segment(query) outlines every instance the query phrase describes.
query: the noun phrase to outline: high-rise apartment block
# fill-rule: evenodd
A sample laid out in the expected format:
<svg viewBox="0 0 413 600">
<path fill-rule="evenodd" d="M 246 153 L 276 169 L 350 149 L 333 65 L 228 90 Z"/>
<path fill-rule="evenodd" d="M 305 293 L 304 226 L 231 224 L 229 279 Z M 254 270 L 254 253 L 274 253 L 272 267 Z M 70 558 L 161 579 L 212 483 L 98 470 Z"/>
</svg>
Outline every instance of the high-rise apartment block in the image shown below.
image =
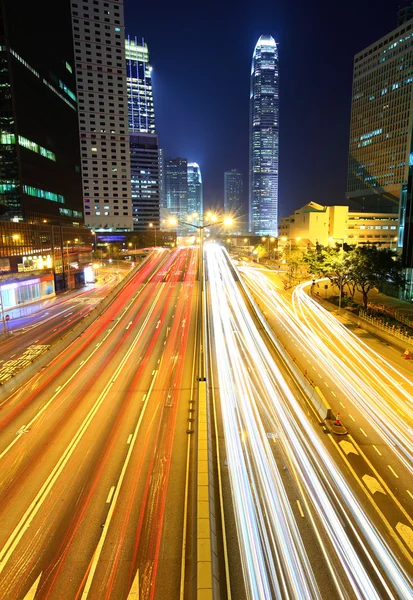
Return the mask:
<svg viewBox="0 0 413 600">
<path fill-rule="evenodd" d="M 133 227 L 134 231 L 147 231 L 150 225 L 159 228 L 160 219 L 159 208 L 159 169 L 157 136 L 152 134 L 138 133 L 130 133 L 130 140 L 131 182 L 132 195 L 133 215 Z"/>
<path fill-rule="evenodd" d="M 407 270 L 408 280 L 412 280 L 413 254 L 413 213 L 411 188 L 413 157 L 412 131 L 413 125 L 413 17 L 411 2 L 398 12 L 398 27 L 357 54 L 354 59 L 347 192 L 348 199 L 359 205 L 362 210 L 399 213 L 399 247 L 403 247 L 403 260 Z"/>
<path fill-rule="evenodd" d="M 78 225 L 83 223 L 83 210 L 80 165 L 79 136 L 77 118 L 77 96 L 74 72 L 74 58 L 70 6 L 69 2 L 57 2 L 53 0 L 45 0 L 39 3 L 25 3 L 24 7 L 13 0 L 2 0 L 0 14 L 0 219 L 5 221 Z M 58 23 L 58 27 L 49 27 L 51 22 Z"/>
<path fill-rule="evenodd" d="M 100 0 L 71 0 L 76 76 L 78 95 L 79 123 L 81 150 L 84 207 L 86 224 L 97 229 L 109 229 L 129 230 L 133 227 L 131 196 L 130 155 L 128 129 L 128 104 L 126 72 L 123 0 L 115 2 Z"/>
<path fill-rule="evenodd" d="M 224 209 L 226 214 L 230 214 L 236 216 L 240 216 L 243 208 L 243 177 L 241 172 L 236 169 L 233 169 L 224 173 Z"/>
<path fill-rule="evenodd" d="M 131 132 L 150 133 L 155 133 L 155 116 L 151 76 L 152 68 L 149 62 L 149 53 L 147 45 L 144 41 L 137 38 L 131 39 L 129 36 L 125 41 L 125 52 L 127 64 L 128 111 L 129 113 L 129 129 Z"/>
<path fill-rule="evenodd" d="M 165 189 L 166 207 L 171 215 L 179 219 L 185 219 L 188 213 L 188 163 L 186 158 L 169 158 L 165 160 Z"/>
<path fill-rule="evenodd" d="M 187 162 L 188 184 L 188 213 L 197 214 L 201 219 L 203 212 L 203 188 L 201 171 L 197 162 Z"/>
<path fill-rule="evenodd" d="M 250 89 L 250 174 L 249 197 L 249 219 L 251 233 L 259 235 L 277 235 L 278 227 L 278 176 L 279 154 L 279 96 L 278 73 L 278 50 L 274 37 L 262 35 L 259 39 L 254 50 L 252 62 Z"/>
</svg>

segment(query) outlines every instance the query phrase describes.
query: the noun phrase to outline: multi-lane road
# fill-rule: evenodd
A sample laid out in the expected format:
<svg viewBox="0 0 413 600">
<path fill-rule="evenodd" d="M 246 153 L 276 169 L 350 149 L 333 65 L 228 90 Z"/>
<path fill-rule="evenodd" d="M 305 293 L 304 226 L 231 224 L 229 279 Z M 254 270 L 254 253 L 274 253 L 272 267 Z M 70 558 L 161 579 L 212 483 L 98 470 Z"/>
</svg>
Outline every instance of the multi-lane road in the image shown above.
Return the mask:
<svg viewBox="0 0 413 600">
<path fill-rule="evenodd" d="M 276 334 L 271 344 L 261 336 L 266 323 L 253 318 L 244 293 L 222 249 L 212 245 L 206 250 L 210 308 L 209 318 L 213 350 L 211 361 L 216 410 L 225 523 L 227 532 L 228 564 L 232 597 L 241 598 L 412 598 L 412 582 L 411 507 L 409 495 L 412 480 L 407 473 L 402 485 L 410 483 L 410 489 L 400 490 L 395 479 L 404 477 L 401 464 L 406 457 L 406 444 L 401 444 L 394 456 L 401 455 L 398 462 L 391 462 L 386 453 L 394 451 L 388 439 L 375 439 L 363 422 L 358 423 L 358 413 L 351 413 L 357 426 L 350 427 L 350 435 L 341 439 L 328 432 L 309 401 L 307 386 L 298 385 L 293 374 L 297 364 L 306 372 L 314 372 L 325 393 L 352 412 L 347 396 L 354 381 L 348 372 L 339 380 L 333 356 L 323 361 L 319 354 L 318 335 L 297 316 L 291 304 L 257 270 L 246 270 L 245 275 L 251 288 L 259 299 Z M 244 586 L 240 586 L 239 569 L 244 573 Z M 233 544 L 236 530 L 240 552 Z M 363 388 L 364 407 L 370 403 Z M 337 361 L 341 359 L 342 348 L 337 350 Z M 364 376 L 366 386 L 373 379 Z M 336 342 L 330 339 L 330 349 Z"/>
<path fill-rule="evenodd" d="M 252 268 L 235 269 L 225 251 L 216 244 L 205 245 L 207 344 L 207 381 L 214 448 L 217 521 L 221 597 L 235 599 L 411 599 L 413 595 L 413 495 L 411 433 L 413 429 L 413 380 L 400 362 L 374 351 L 324 310 L 301 288 L 287 294 L 268 271 Z M 193 575 L 189 557 L 197 555 L 193 523 L 195 504 L 191 506 L 196 460 L 194 413 L 197 368 L 199 299 L 198 252 L 194 247 L 169 251 L 158 249 L 136 270 L 105 311 L 46 367 L 12 395 L 0 397 L 0 597 L 6 600 L 169 599 L 192 599 Z M 350 431 L 346 437 L 335 436 L 326 426 L 311 401 L 316 387 Z M 32 332 L 23 333 L 20 339 L 51 335 L 62 314 L 40 314 Z M 255 298 L 264 316 L 252 309 Z"/>
<path fill-rule="evenodd" d="M 197 250 L 191 248 L 171 252 L 159 250 L 136 273 L 102 315 L 43 371 L 11 397 L 2 399 L 0 418 L 1 440 L 0 455 L 1 477 L 0 500 L 0 597 L 6 600 L 29 597 L 57 599 L 116 598 L 178 598 L 181 584 L 184 519 L 184 500 L 188 445 L 188 409 L 194 383 L 195 334 L 198 299 L 197 276 Z"/>
</svg>

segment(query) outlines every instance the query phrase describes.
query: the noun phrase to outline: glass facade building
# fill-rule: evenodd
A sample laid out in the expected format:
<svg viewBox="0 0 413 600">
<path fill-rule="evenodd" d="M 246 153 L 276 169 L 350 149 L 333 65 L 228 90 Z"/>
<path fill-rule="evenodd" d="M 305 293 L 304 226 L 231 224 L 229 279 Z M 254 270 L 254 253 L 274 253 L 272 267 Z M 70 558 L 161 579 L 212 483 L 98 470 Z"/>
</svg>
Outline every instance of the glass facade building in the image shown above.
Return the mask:
<svg viewBox="0 0 413 600">
<path fill-rule="evenodd" d="M 197 162 L 188 162 L 187 166 L 188 168 L 188 214 L 197 213 L 201 219 L 203 212 L 203 188 L 201 171 Z"/>
<path fill-rule="evenodd" d="M 0 220 L 5 221 L 36 223 L 61 223 L 80 225 L 83 220 L 76 82 L 74 74 L 74 49 L 73 45 L 70 3 L 45 0 L 40 3 L 25 3 L 23 17 L 21 4 L 10 0 L 2 0 L 0 14 L 0 206 Z M 58 23 L 60 27 L 50 27 L 50 23 Z"/>
<path fill-rule="evenodd" d="M 151 133 L 155 133 L 155 116 L 151 76 L 152 68 L 149 63 L 149 56 L 148 47 L 144 40 L 133 39 L 128 36 L 125 42 L 128 100 L 129 130 L 132 132 Z"/>
<path fill-rule="evenodd" d="M 274 37 L 262 35 L 259 39 L 254 50 L 252 62 L 250 93 L 250 154 L 249 215 L 249 225 L 251 233 L 259 235 L 278 235 L 278 177 L 279 155 L 279 94 L 278 71 L 278 50 Z"/>
<path fill-rule="evenodd" d="M 183 158 L 169 158 L 165 160 L 165 192 L 166 208 L 170 214 L 178 219 L 185 220 L 188 214 L 188 166 L 187 159 Z"/>
<path fill-rule="evenodd" d="M 392 211 L 399 214 L 398 246 L 401 250 L 408 281 L 408 296 L 413 297 L 413 208 L 412 204 L 413 128 L 413 19 L 412 6 L 406 6 L 398 12 L 398 27 L 357 54 L 354 59 L 347 187 L 347 198 L 365 210 L 379 212 Z"/>
<path fill-rule="evenodd" d="M 224 210 L 226 214 L 230 214 L 238 217 L 242 212 L 243 206 L 243 177 L 241 172 L 235 169 L 224 173 Z"/>
</svg>

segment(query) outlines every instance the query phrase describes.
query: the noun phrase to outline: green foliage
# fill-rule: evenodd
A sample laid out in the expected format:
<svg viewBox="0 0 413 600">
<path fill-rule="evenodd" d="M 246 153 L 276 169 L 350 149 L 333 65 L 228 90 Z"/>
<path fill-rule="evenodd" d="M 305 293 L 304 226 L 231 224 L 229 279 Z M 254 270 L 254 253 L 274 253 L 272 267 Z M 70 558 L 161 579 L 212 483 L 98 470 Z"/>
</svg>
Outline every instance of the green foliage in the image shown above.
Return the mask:
<svg viewBox="0 0 413 600">
<path fill-rule="evenodd" d="M 339 287 L 340 283 L 348 288 L 349 294 L 353 299 L 356 289 L 363 294 L 363 305 L 367 308 L 368 294 L 373 288 L 380 290 L 384 282 L 389 282 L 399 287 L 403 288 L 405 284 L 401 260 L 391 249 L 381 249 L 374 246 L 360 246 L 348 250 L 340 247 L 332 248 L 325 248 L 318 246 L 315 251 L 307 255 L 304 259 L 313 275 L 317 277 L 327 277 L 335 286 Z"/>
</svg>

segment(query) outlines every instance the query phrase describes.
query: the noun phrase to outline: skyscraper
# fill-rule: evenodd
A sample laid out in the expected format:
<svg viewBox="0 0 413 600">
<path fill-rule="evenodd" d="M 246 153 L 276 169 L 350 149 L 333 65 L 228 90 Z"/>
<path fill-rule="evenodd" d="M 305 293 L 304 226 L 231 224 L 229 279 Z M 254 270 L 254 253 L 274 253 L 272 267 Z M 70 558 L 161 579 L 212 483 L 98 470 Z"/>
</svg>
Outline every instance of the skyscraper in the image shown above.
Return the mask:
<svg viewBox="0 0 413 600">
<path fill-rule="evenodd" d="M 153 134 L 137 133 L 130 133 L 130 142 L 131 180 L 133 215 L 133 227 L 134 231 L 147 231 L 149 227 L 149 223 L 159 228 L 160 217 L 159 194 L 159 174 L 158 145 L 157 136 Z"/>
<path fill-rule="evenodd" d="M 22 5 L 12 0 L 2 0 L 0 11 L 0 205 L 5 206 L 0 211 L 0 220 L 13 221 L 77 224 L 83 223 L 83 213 L 76 86 L 74 72 L 74 59 L 70 3 L 45 0 L 40 3 L 26 3 L 22 14 Z M 59 23 L 59 27 L 50 28 L 50 22 Z"/>
<path fill-rule="evenodd" d="M 165 160 L 165 191 L 166 207 L 171 215 L 179 219 L 185 219 L 188 213 L 188 166 L 187 159 L 183 158 L 169 158 Z"/>
<path fill-rule="evenodd" d="M 138 38 L 133 39 L 129 37 L 125 42 L 125 53 L 127 65 L 128 110 L 130 139 L 131 179 L 132 196 L 133 226 L 134 231 L 144 231 L 153 226 L 159 227 L 160 219 L 160 194 L 158 148 L 158 137 L 155 133 L 155 119 L 151 75 L 152 69 L 149 63 L 149 54 L 147 45 L 142 40 L 138 42 Z"/>
<path fill-rule="evenodd" d="M 249 194 L 249 219 L 251 232 L 258 235 L 278 235 L 278 174 L 279 152 L 279 99 L 278 76 L 278 49 L 275 41 L 272 36 L 261 35 L 255 47 L 252 61 L 250 95 L 250 171 Z"/>
<path fill-rule="evenodd" d="M 243 179 L 242 173 L 236 169 L 233 169 L 224 173 L 224 212 L 238 217 L 242 211 Z"/>
<path fill-rule="evenodd" d="M 203 211 L 203 188 L 201 171 L 199 165 L 195 162 L 188 162 L 187 167 L 188 171 L 188 213 L 197 213 L 201 218 Z"/>
<path fill-rule="evenodd" d="M 128 112 L 124 28 L 123 0 L 111 3 L 100 0 L 71 0 L 77 88 L 78 96 L 83 188 L 85 215 L 86 224 L 98 229 L 111 229 L 130 230 L 133 225 L 132 217 L 130 163 L 128 126 Z"/>
<path fill-rule="evenodd" d="M 165 163 L 164 150 L 160 147 L 158 151 L 159 171 L 159 179 L 160 201 L 160 209 L 166 209 L 167 207 L 165 195 Z"/>
<path fill-rule="evenodd" d="M 412 137 L 413 125 L 413 14 L 411 3 L 403 7 L 398 14 L 398 27 L 357 54 L 354 59 L 347 188 L 347 198 L 363 210 L 381 212 L 388 211 L 399 212 L 399 229 L 398 246 L 403 248 L 403 260 L 409 282 L 413 280 L 413 141 Z M 368 235 L 374 241 L 382 232 L 369 231 Z M 394 232 L 389 231 L 388 236 L 394 236 Z M 409 293 L 413 294 L 413 283 Z"/>
<path fill-rule="evenodd" d="M 147 45 L 143 39 L 138 41 L 138 38 L 132 39 L 129 36 L 125 41 L 125 50 L 127 65 L 128 112 L 129 114 L 129 129 L 131 132 L 150 133 L 155 133 L 155 116 L 151 76 L 152 68 L 149 63 L 149 53 Z"/>
</svg>

